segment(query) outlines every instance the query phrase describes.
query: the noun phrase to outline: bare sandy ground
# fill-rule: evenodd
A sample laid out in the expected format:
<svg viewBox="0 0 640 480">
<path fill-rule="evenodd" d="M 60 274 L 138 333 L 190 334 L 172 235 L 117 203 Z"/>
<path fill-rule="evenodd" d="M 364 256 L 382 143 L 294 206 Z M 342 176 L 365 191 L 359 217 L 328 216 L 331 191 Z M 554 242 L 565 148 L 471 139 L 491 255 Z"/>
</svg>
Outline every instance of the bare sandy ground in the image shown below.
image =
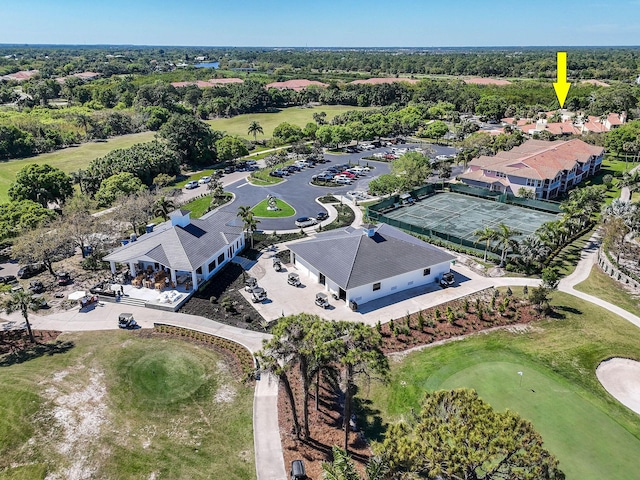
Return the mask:
<svg viewBox="0 0 640 480">
<path fill-rule="evenodd" d="M 596 371 L 597 378 L 606 390 L 621 403 L 640 415 L 640 362 L 628 359 L 618 358 L 613 358 L 600 364 Z"/>
</svg>

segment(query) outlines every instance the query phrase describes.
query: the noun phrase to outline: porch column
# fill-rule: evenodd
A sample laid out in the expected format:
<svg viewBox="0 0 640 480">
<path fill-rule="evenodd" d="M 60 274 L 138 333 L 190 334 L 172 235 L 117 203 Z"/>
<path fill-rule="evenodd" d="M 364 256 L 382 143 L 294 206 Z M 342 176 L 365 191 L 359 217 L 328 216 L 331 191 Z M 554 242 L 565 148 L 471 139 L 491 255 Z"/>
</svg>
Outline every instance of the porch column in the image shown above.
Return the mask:
<svg viewBox="0 0 640 480">
<path fill-rule="evenodd" d="M 111 273 L 114 274 L 116 273 L 116 266 L 115 261 L 110 261 L 110 265 Z"/>
<path fill-rule="evenodd" d="M 136 277 L 136 267 L 135 269 L 136 263 L 132 261 L 130 262 L 129 263 L 130 273 L 132 277 Z"/>
<path fill-rule="evenodd" d="M 176 273 L 175 269 L 170 269 L 170 274 L 172 283 L 175 285 L 177 285 L 177 282 Z"/>
<path fill-rule="evenodd" d="M 197 289 L 198 285 L 197 273 L 195 269 L 191 272 L 192 276 L 193 289 L 194 291 Z"/>
</svg>

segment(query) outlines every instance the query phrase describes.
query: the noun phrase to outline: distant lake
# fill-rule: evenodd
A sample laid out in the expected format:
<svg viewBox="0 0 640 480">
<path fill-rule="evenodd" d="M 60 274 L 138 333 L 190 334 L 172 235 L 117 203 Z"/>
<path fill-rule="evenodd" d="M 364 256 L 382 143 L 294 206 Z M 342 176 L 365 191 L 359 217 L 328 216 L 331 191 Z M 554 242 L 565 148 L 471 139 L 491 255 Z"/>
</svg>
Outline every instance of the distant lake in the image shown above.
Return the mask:
<svg viewBox="0 0 640 480">
<path fill-rule="evenodd" d="M 197 68 L 211 68 L 218 69 L 219 67 L 219 62 L 202 62 L 204 63 L 200 63 L 193 65 Z"/>
</svg>

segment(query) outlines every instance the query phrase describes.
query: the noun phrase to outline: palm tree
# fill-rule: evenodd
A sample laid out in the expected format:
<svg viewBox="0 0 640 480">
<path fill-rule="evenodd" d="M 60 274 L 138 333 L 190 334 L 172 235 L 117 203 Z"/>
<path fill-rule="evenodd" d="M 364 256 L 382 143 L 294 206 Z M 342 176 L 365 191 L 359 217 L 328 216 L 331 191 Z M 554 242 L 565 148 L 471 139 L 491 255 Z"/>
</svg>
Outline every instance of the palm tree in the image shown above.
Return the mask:
<svg viewBox="0 0 640 480">
<path fill-rule="evenodd" d="M 252 134 L 254 137 L 254 144 L 257 140 L 257 133 L 264 134 L 264 131 L 262 127 L 258 122 L 254 120 L 249 125 L 248 130 L 248 134 Z"/>
<path fill-rule="evenodd" d="M 175 204 L 171 199 L 167 199 L 165 196 L 161 196 L 154 204 L 153 209 L 154 207 L 153 214 L 162 217 L 164 221 L 168 220 L 169 213 L 175 209 Z"/>
<path fill-rule="evenodd" d="M 477 241 L 485 241 L 484 261 L 487 262 L 487 253 L 491 242 L 497 239 L 497 232 L 493 229 L 487 226 L 482 229 L 479 229 L 473 232 L 473 236 L 477 237 Z"/>
<path fill-rule="evenodd" d="M 496 235 L 497 245 L 501 248 L 502 252 L 501 255 L 500 266 L 504 266 L 509 250 L 515 250 L 518 244 L 514 237 L 520 235 L 520 232 L 516 230 L 511 228 L 504 223 L 500 223 L 496 231 Z"/>
<path fill-rule="evenodd" d="M 522 261 L 528 266 L 535 265 L 539 268 L 542 268 L 544 260 L 548 257 L 551 252 L 551 247 L 544 242 L 538 235 L 534 234 L 525 237 L 520 243 L 518 247 L 518 250 L 521 256 Z"/>
<path fill-rule="evenodd" d="M 3 307 L 7 314 L 10 314 L 16 311 L 20 311 L 25 321 L 27 327 L 29 338 L 32 343 L 35 343 L 35 339 L 31 327 L 29 320 L 29 310 L 36 311 L 39 309 L 40 305 L 39 301 L 33 297 L 31 293 L 20 289 L 19 291 L 12 293 L 11 297 L 4 303 Z"/>
<path fill-rule="evenodd" d="M 257 225 L 260 221 L 255 218 L 250 206 L 239 206 L 237 216 L 240 217 L 243 222 L 243 229 L 249 233 L 250 240 L 251 244 L 251 248 L 253 248 L 253 233 L 256 229 Z"/>
</svg>

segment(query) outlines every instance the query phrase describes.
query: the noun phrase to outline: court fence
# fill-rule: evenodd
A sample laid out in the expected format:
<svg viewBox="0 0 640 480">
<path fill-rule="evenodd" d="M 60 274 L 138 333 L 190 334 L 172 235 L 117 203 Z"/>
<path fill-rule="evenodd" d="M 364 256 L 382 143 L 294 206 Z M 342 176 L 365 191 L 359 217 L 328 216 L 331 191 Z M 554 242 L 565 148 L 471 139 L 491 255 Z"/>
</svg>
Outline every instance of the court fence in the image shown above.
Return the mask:
<svg viewBox="0 0 640 480">
<path fill-rule="evenodd" d="M 366 214 L 369 219 L 379 221 L 390 225 L 430 239 L 436 239 L 444 246 L 449 245 L 453 247 L 469 249 L 477 253 L 485 251 L 483 242 L 472 241 L 432 227 L 427 228 L 411 224 L 401 220 L 390 217 L 384 214 L 397 209 L 407 202 L 406 196 L 403 200 L 398 194 L 366 207 Z M 441 184 L 429 184 L 409 192 L 414 202 L 447 191 L 514 205 L 554 214 L 561 212 L 558 202 L 520 198 L 510 194 L 503 194 L 485 189 L 458 184 L 448 184 L 443 191 Z M 496 258 L 498 253 L 496 246 L 492 244 L 489 248 L 489 257 Z"/>
</svg>

